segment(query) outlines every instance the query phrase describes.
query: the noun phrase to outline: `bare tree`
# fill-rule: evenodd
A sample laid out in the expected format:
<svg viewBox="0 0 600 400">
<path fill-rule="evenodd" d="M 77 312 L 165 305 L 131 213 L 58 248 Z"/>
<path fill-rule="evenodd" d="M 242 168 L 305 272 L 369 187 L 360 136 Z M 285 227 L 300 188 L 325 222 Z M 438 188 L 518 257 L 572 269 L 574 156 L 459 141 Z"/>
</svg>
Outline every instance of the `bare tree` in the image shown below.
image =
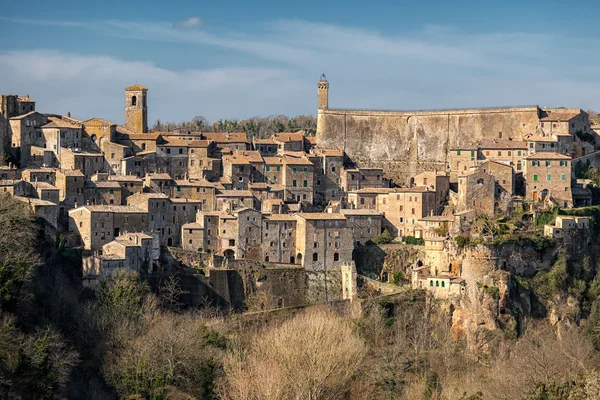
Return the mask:
<svg viewBox="0 0 600 400">
<path fill-rule="evenodd" d="M 353 332 L 350 322 L 327 309 L 318 308 L 309 310 L 281 324 L 253 337 L 247 349 L 241 346 L 226 358 L 225 365 L 226 380 L 222 384 L 220 388 L 222 398 L 238 400 L 263 399 L 337 399 L 343 396 L 344 388 L 365 355 L 366 347 L 362 340 Z"/>
</svg>

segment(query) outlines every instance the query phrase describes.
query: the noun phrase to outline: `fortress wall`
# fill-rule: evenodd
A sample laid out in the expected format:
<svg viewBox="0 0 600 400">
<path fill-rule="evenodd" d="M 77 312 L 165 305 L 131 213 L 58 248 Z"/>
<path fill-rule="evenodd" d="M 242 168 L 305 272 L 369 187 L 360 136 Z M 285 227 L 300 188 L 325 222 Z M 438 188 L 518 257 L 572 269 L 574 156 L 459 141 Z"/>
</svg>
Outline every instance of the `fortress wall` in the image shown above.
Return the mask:
<svg viewBox="0 0 600 400">
<path fill-rule="evenodd" d="M 406 183 L 410 177 L 425 170 L 437 169 L 446 170 L 449 149 L 461 145 L 473 144 L 484 138 L 492 139 L 500 137 L 498 132 L 502 132 L 502 139 L 523 140 L 524 134 L 535 134 L 538 124 L 538 107 L 528 107 L 469 110 L 449 110 L 406 112 L 398 111 L 334 110 L 318 110 L 317 142 L 319 146 L 343 149 L 352 160 L 365 167 L 383 167 L 389 177 L 400 183 Z"/>
</svg>

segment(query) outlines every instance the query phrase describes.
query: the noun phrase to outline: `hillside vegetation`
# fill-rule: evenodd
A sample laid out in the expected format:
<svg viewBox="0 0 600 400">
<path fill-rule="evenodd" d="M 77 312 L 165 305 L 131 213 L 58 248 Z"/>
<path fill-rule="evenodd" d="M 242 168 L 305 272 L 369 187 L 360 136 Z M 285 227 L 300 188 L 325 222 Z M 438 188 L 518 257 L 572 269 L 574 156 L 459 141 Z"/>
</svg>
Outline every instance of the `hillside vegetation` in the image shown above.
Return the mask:
<svg viewBox="0 0 600 400">
<path fill-rule="evenodd" d="M 185 310 L 180 307 L 175 279 L 156 293 L 136 277 L 124 273 L 102 283 L 95 293 L 80 286 L 81 258 L 79 252 L 48 244 L 40 233 L 39 224 L 22 204 L 8 197 L 0 197 L 0 299 L 2 307 L 0 337 L 0 390 L 4 398 L 41 399 L 63 398 L 82 399 L 315 399 L 597 399 L 600 395 L 600 279 L 597 274 L 595 253 L 580 259 L 558 259 L 550 270 L 520 283 L 531 288 L 542 301 L 559 303 L 570 296 L 579 302 L 577 315 L 563 316 L 562 324 L 550 324 L 550 317 L 528 318 L 519 338 L 511 331 L 497 330 L 485 338 L 485 350 L 473 351 L 453 336 L 449 314 L 442 304 L 407 291 L 403 296 L 365 301 L 360 317 L 323 306 L 253 315 L 224 315 L 212 309 Z"/>
</svg>

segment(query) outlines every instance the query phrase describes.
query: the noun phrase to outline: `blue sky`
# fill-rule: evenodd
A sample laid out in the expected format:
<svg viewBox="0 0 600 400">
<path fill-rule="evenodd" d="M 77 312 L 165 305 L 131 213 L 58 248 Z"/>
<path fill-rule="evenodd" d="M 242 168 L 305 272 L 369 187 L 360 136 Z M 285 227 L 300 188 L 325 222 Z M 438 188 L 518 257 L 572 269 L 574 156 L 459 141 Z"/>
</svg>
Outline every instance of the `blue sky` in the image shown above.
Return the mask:
<svg viewBox="0 0 600 400">
<path fill-rule="evenodd" d="M 323 71 L 330 81 L 330 108 L 420 109 L 534 104 L 600 109 L 600 1 L 427 1 L 413 2 L 391 1 L 364 2 L 342 1 L 171 1 L 154 4 L 148 1 L 60 1 L 54 2 L 30 0 L 25 8 L 14 1 L 3 6 L 0 22 L 0 93 L 30 94 L 38 103 L 38 111 L 71 114 L 84 119 L 96 116 L 123 123 L 124 87 L 137 82 L 149 88 L 149 121 L 185 121 L 201 114 L 210 120 L 281 114 L 316 114 L 316 82 Z"/>
</svg>

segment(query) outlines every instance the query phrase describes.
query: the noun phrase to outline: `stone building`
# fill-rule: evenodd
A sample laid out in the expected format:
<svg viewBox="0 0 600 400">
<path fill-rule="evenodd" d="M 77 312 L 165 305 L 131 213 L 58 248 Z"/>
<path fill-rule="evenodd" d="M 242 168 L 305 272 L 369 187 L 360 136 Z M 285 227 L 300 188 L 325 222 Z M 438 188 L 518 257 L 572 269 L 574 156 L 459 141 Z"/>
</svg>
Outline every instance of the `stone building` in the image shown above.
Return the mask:
<svg viewBox="0 0 600 400">
<path fill-rule="evenodd" d="M 541 152 L 526 157 L 525 169 L 524 173 L 526 185 L 526 198 L 535 202 L 542 201 L 548 199 L 563 207 L 572 207 L 573 202 L 573 198 L 571 190 L 571 157 L 557 153 L 545 152 Z"/>
<path fill-rule="evenodd" d="M 68 170 L 80 170 L 85 176 L 89 178 L 93 175 L 99 172 L 103 172 L 105 169 L 105 160 L 104 155 L 100 152 L 88 152 L 73 148 L 74 149 L 62 148 L 60 155 L 60 163 L 61 169 Z"/>
<path fill-rule="evenodd" d="M 134 194 L 143 192 L 143 180 L 133 175 L 111 175 L 107 177 L 110 182 L 115 182 L 120 185 L 121 189 L 121 198 L 119 204 L 124 205 L 126 204 L 126 198 Z"/>
<path fill-rule="evenodd" d="M 304 152 L 304 135 L 303 131 L 293 133 L 289 132 L 276 133 L 271 137 L 276 146 L 279 153 L 292 152 Z"/>
<path fill-rule="evenodd" d="M 123 198 L 121 185 L 117 182 L 108 180 L 108 176 L 104 176 L 98 177 L 98 175 L 94 175 L 91 180 L 86 180 L 84 184 L 84 203 L 87 205 L 121 205 Z"/>
<path fill-rule="evenodd" d="M 458 177 L 464 175 L 468 175 L 471 171 L 472 168 L 477 166 L 478 154 L 478 146 L 475 144 L 463 144 L 463 145 L 452 147 L 449 152 L 449 161 L 448 168 L 450 172 L 450 181 L 454 183 L 458 182 Z"/>
<path fill-rule="evenodd" d="M 313 163 L 314 181 L 313 185 L 314 191 L 314 203 L 321 204 L 334 200 L 338 200 L 346 194 L 342 188 L 340 176 L 342 172 L 344 164 L 344 156 L 343 152 L 337 149 L 327 149 L 313 148 L 307 156 L 309 160 Z"/>
<path fill-rule="evenodd" d="M 526 141 L 507 140 L 495 139 L 493 140 L 482 140 L 479 144 L 479 160 L 494 161 L 508 165 L 518 172 L 522 171 L 524 157 L 528 156 L 528 149 Z"/>
<path fill-rule="evenodd" d="M 366 209 L 341 209 L 340 212 L 347 218 L 347 225 L 352 231 L 353 242 L 355 246 L 365 245 L 369 241 L 382 232 L 382 214 L 374 210 Z"/>
<path fill-rule="evenodd" d="M 558 215 L 555 219 L 555 225 L 550 225 L 548 224 L 544 225 L 544 236 L 556 238 L 567 238 L 578 230 L 586 230 L 590 228 L 590 217 L 582 217 L 574 216 Z"/>
<path fill-rule="evenodd" d="M 427 187 L 428 189 L 436 192 L 436 201 L 437 207 L 436 214 L 441 213 L 442 209 L 448 198 L 450 189 L 450 179 L 449 175 L 443 172 L 435 171 L 426 171 L 415 176 L 411 183 L 413 187 L 419 187 L 417 186 Z"/>
<path fill-rule="evenodd" d="M 69 231 L 73 236 L 73 247 L 78 247 L 82 246 L 84 250 L 101 250 L 103 245 L 113 240 L 121 234 L 127 232 L 140 232 L 147 231 L 148 227 L 148 213 L 141 209 L 131 206 L 121 206 L 91 205 L 69 210 Z"/>
<path fill-rule="evenodd" d="M 215 195 L 216 199 L 216 210 L 235 210 L 241 208 L 254 208 L 254 197 L 251 191 L 247 190 L 221 190 Z"/>
<path fill-rule="evenodd" d="M 458 184 L 458 194 L 456 211 L 463 211 L 469 209 L 474 210 L 476 214 L 484 214 L 490 216 L 494 216 L 496 185 L 494 177 L 489 173 L 479 170 L 468 175 L 460 176 Z"/>
<path fill-rule="evenodd" d="M 306 269 L 313 270 L 326 270 L 352 263 L 352 254 L 354 247 L 352 232 L 344 215 L 340 213 L 299 213 L 294 215 L 297 221 L 296 242 L 297 254 L 295 260 Z"/>
<path fill-rule="evenodd" d="M 400 237 L 407 236 L 422 237 L 424 229 L 419 220 L 427 216 L 435 214 L 438 207 L 436 201 L 436 192 L 432 191 L 427 187 L 420 186 L 412 188 L 395 188 L 388 192 L 378 195 L 376 199 L 376 210 L 382 214 L 382 228 L 388 230 L 392 235 Z"/>
<path fill-rule="evenodd" d="M 148 110 L 147 105 L 147 95 L 148 89 L 137 84 L 125 88 L 125 96 L 126 128 L 137 134 L 142 134 L 148 132 L 148 119 L 147 114 Z"/>
<path fill-rule="evenodd" d="M 285 263 L 294 264 L 302 262 L 296 258 L 297 254 L 296 247 L 296 219 L 293 215 L 287 214 L 273 214 L 264 216 L 262 224 L 262 249 L 264 256 L 263 260 L 267 262 L 278 263 Z"/>
<path fill-rule="evenodd" d="M 225 148 L 231 150 L 232 152 L 236 150 L 251 150 L 251 144 L 247 136 L 246 132 L 236 132 L 214 133 L 207 133 L 202 133 L 202 139 L 207 140 L 213 141 L 216 143 L 216 147 L 223 149 Z"/>
<path fill-rule="evenodd" d="M 494 177 L 496 184 L 495 195 L 498 199 L 501 195 L 506 194 L 511 196 L 517 194 L 516 191 L 515 174 L 512 167 L 504 163 L 493 161 L 484 161 L 477 169 L 490 174 Z"/>
<path fill-rule="evenodd" d="M 199 179 L 197 180 L 177 180 L 172 182 L 171 187 L 171 192 L 169 197 L 174 198 L 181 198 L 200 202 L 202 206 L 200 210 L 211 211 L 215 210 L 216 200 L 216 184 L 205 180 L 206 179 Z"/>
<path fill-rule="evenodd" d="M 204 242 L 205 244 L 204 230 L 203 226 L 197 222 L 191 222 L 186 224 L 182 225 L 181 238 L 181 245 L 183 249 L 188 250 L 202 252 L 204 251 Z"/>
<path fill-rule="evenodd" d="M 283 177 L 282 184 L 284 188 L 284 201 L 295 203 L 305 202 L 313 205 L 314 166 L 305 156 L 297 157 L 286 154 L 282 157 L 283 165 Z"/>
</svg>

